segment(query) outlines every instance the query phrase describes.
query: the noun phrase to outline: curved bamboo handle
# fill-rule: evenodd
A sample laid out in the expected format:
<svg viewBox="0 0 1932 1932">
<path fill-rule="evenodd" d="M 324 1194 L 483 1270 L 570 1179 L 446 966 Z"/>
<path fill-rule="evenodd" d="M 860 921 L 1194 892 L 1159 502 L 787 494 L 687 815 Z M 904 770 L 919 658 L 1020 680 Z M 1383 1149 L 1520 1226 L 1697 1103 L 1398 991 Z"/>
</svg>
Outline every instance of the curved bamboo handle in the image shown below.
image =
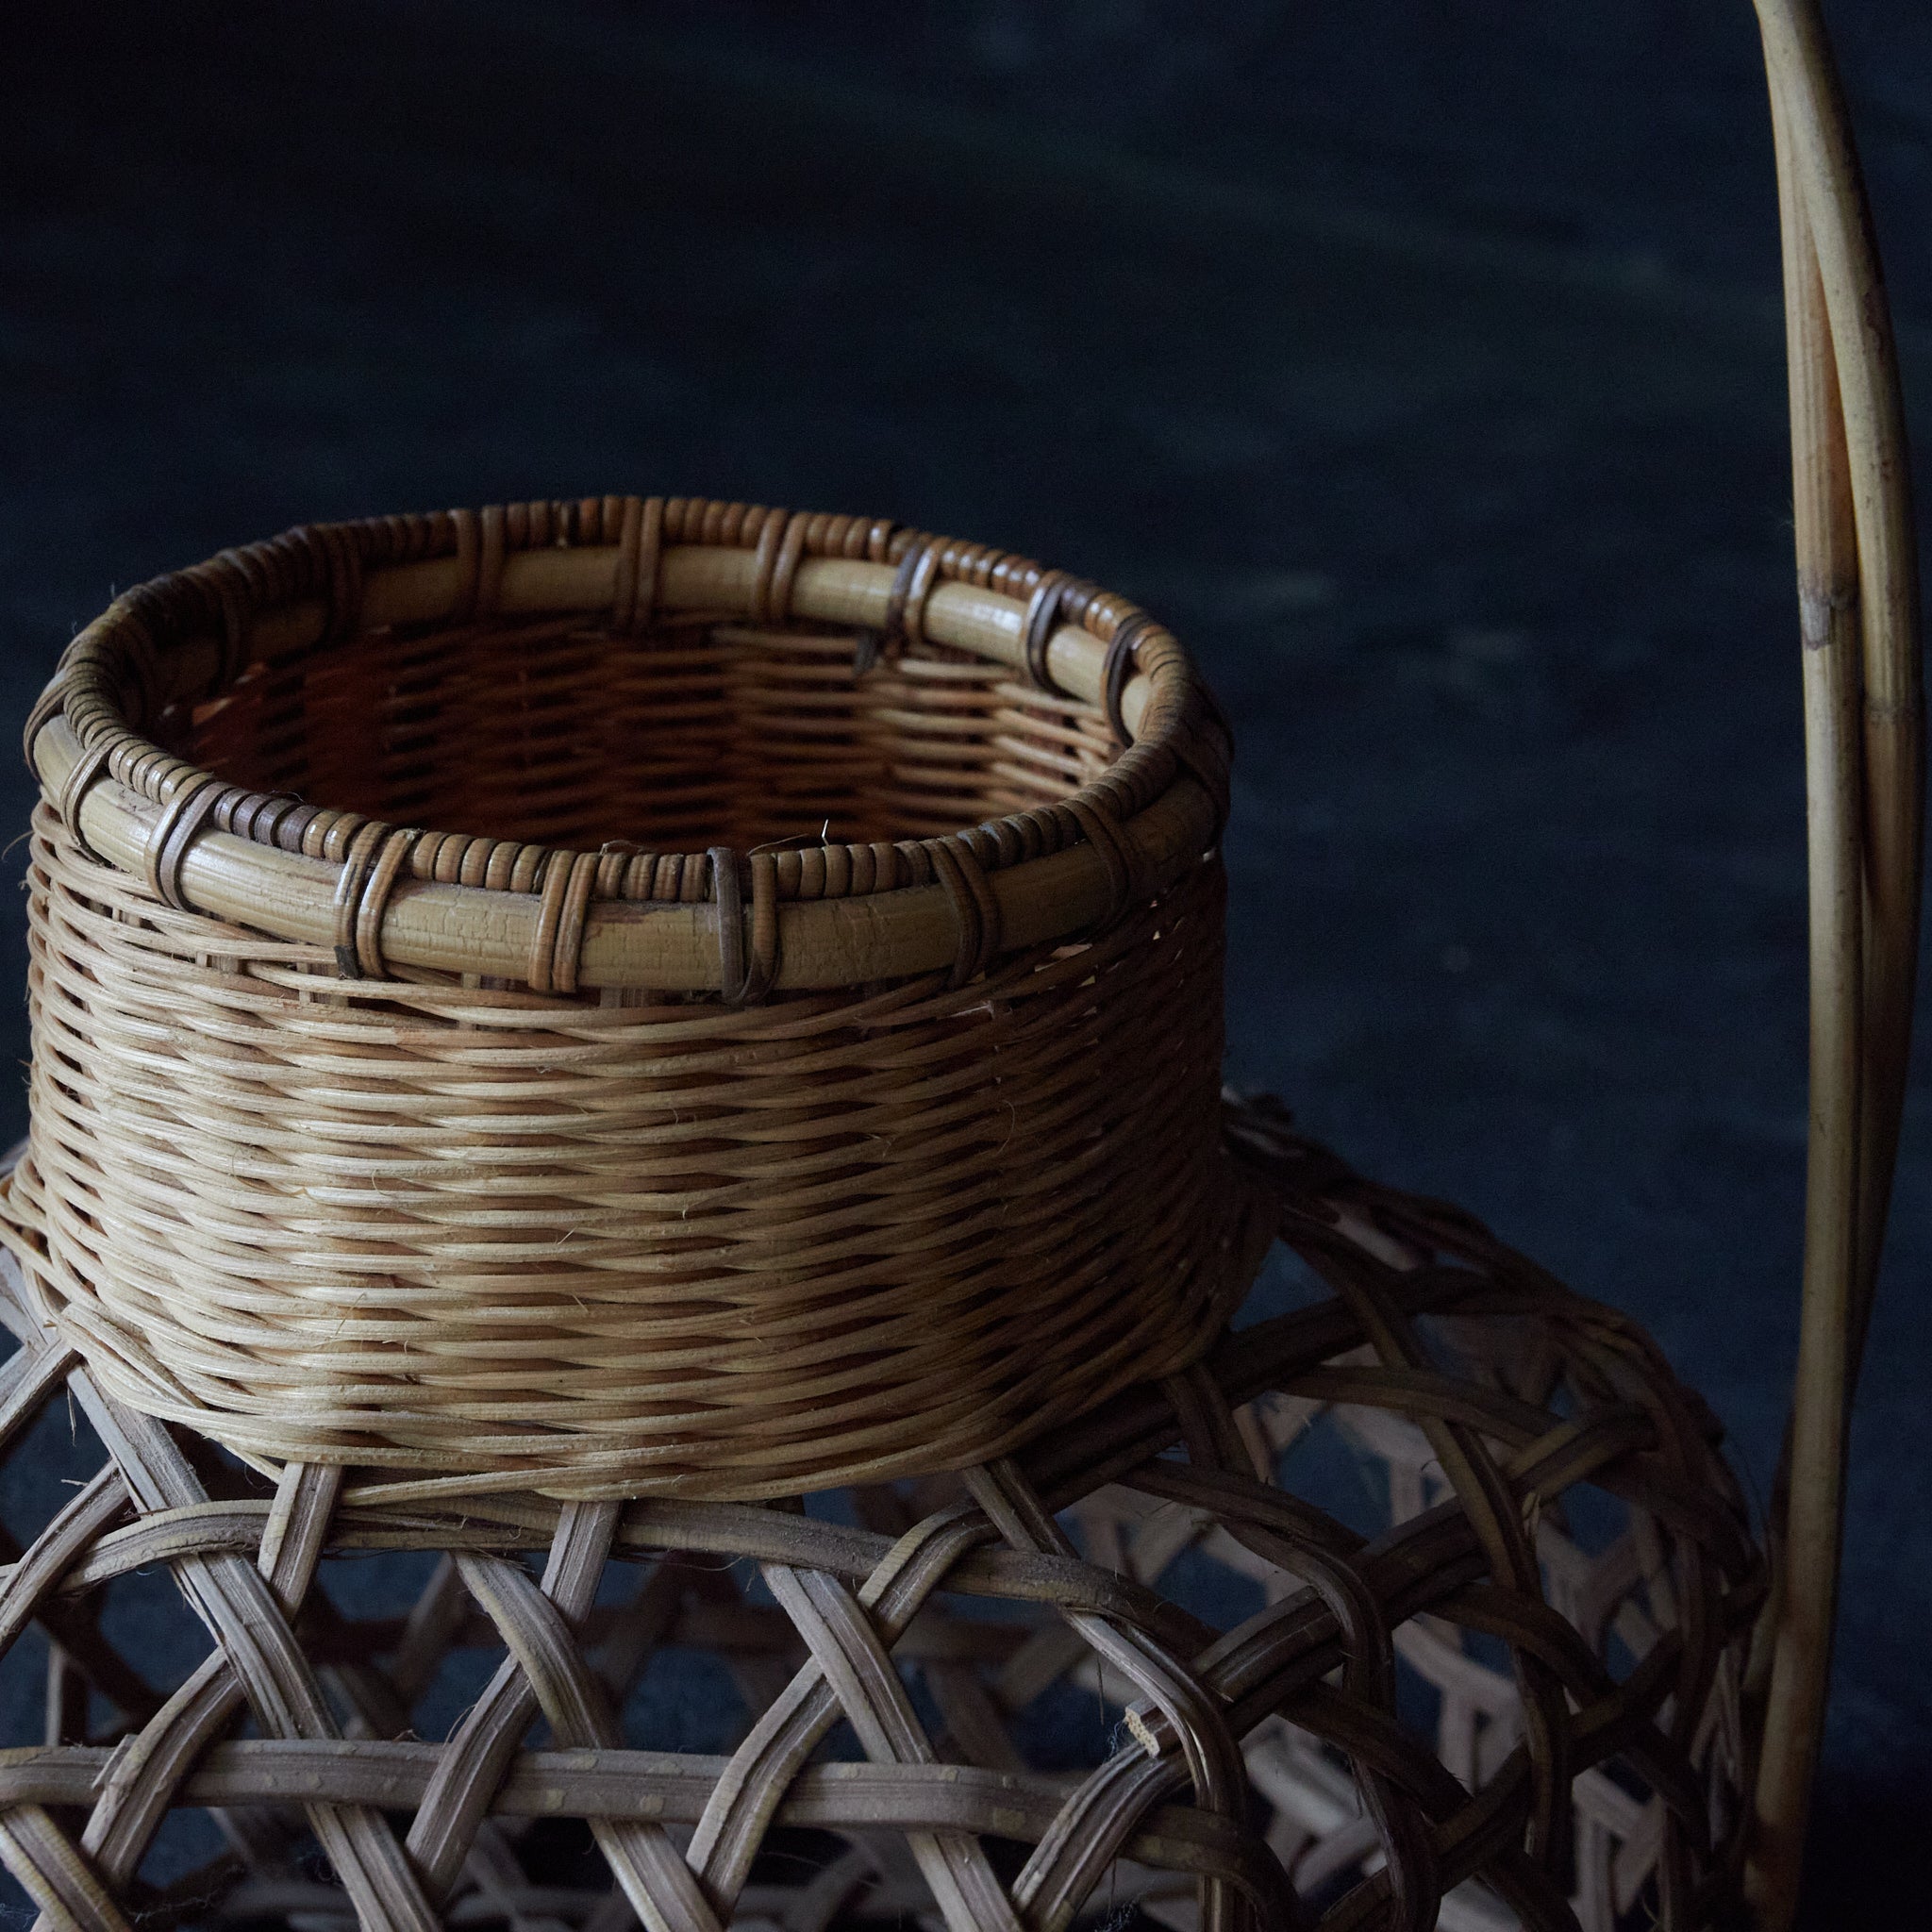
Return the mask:
<svg viewBox="0 0 1932 1932">
<path fill-rule="evenodd" d="M 1842 98 L 1815 0 L 1755 0 L 1764 45 L 1777 153 L 1790 387 L 1794 511 L 1805 691 L 1810 924 L 1810 1099 L 1801 1326 L 1780 1520 L 1774 1521 L 1774 1587 L 1756 1647 L 1764 1727 L 1747 1890 L 1763 1932 L 1786 1932 L 1795 1912 L 1807 1820 L 1824 1725 L 1840 1564 L 1847 1427 L 1883 1241 L 1896 1155 L 1916 977 L 1924 783 L 1917 575 L 1905 431 L 1889 311 Z"/>
</svg>

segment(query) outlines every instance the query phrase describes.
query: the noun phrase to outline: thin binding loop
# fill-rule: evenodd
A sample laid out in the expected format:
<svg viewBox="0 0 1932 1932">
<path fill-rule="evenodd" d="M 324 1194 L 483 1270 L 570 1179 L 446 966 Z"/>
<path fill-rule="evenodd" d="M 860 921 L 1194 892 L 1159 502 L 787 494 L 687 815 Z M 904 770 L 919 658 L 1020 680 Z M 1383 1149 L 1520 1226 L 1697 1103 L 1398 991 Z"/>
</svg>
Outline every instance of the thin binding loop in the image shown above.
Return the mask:
<svg viewBox="0 0 1932 1932">
<path fill-rule="evenodd" d="M 166 615 L 167 608 L 151 584 L 142 584 L 125 593 L 109 615 L 114 621 L 105 639 L 109 680 L 125 689 L 131 687 L 137 702 L 128 722 L 138 727 L 149 722 L 158 710 L 164 683 L 150 618 L 154 614 Z"/>
<path fill-rule="evenodd" d="M 1048 662 L 1048 648 L 1066 595 L 1075 581 L 1064 572 L 1050 570 L 1041 575 L 1027 602 L 1022 627 L 1024 661 L 1028 675 L 1036 689 L 1056 696 L 1066 696 L 1052 677 Z"/>
<path fill-rule="evenodd" d="M 540 917 L 533 936 L 526 977 L 532 991 L 573 995 L 577 990 L 580 954 L 589 904 L 606 856 L 599 852 L 570 853 L 552 852 L 545 867 Z"/>
<path fill-rule="evenodd" d="M 466 622 L 475 614 L 480 582 L 481 533 L 479 513 L 469 508 L 459 508 L 448 513 L 455 542 L 454 555 L 457 565 L 458 588 L 448 614 L 448 621 L 455 625 Z"/>
<path fill-rule="evenodd" d="M 221 658 L 209 689 L 221 690 L 240 675 L 247 660 L 249 606 L 252 601 L 252 583 L 235 550 L 231 548 L 219 553 L 200 569 L 199 579 L 214 601 L 221 619 Z"/>
<path fill-rule="evenodd" d="M 344 978 L 387 977 L 387 968 L 381 946 L 381 925 L 391 894 L 424 834 L 421 829 L 392 827 L 372 820 L 358 829 L 344 861 L 336 891 L 334 949 L 339 969 Z"/>
<path fill-rule="evenodd" d="M 472 589 L 468 603 L 468 615 L 480 619 L 493 618 L 499 613 L 502 580 L 508 544 L 507 511 L 503 505 L 488 505 L 480 511 L 477 523 L 477 552 L 471 581 Z"/>
<path fill-rule="evenodd" d="M 591 891 L 591 897 L 608 900 L 645 896 L 628 890 L 626 880 L 635 876 L 637 861 L 646 857 L 634 841 L 606 840 L 598 849 Z"/>
<path fill-rule="evenodd" d="M 860 632 L 855 658 L 855 674 L 862 677 L 880 662 L 895 663 L 908 650 L 924 642 L 924 608 L 937 579 L 945 540 L 924 533 L 914 533 L 899 559 L 879 630 Z"/>
<path fill-rule="evenodd" d="M 1077 821 L 1087 841 L 1103 859 L 1108 875 L 1109 906 L 1101 922 L 1102 930 L 1112 927 L 1141 896 L 1138 884 L 1139 864 L 1127 836 L 1112 817 L 1091 799 L 1076 796 L 1066 801 L 1066 808 Z"/>
<path fill-rule="evenodd" d="M 321 858 L 338 866 L 344 862 L 361 827 L 369 822 L 365 815 L 352 810 L 324 808 L 313 810 L 303 824 L 300 849 L 304 857 Z M 292 813 L 291 820 L 301 817 L 299 813 Z"/>
<path fill-rule="evenodd" d="M 1224 833 L 1231 804 L 1231 753 L 1217 706 L 1200 705 L 1191 700 L 1183 714 L 1182 727 L 1174 734 L 1172 747 L 1177 765 L 1194 778 L 1212 802 L 1215 814 L 1211 843 L 1218 846 Z"/>
<path fill-rule="evenodd" d="M 747 1005 L 764 1001 L 775 983 L 778 967 L 779 931 L 776 895 L 777 856 L 770 850 L 751 853 L 748 861 L 752 889 L 750 944 L 744 981 L 733 1004 Z"/>
<path fill-rule="evenodd" d="M 153 895 L 176 910 L 192 910 L 181 891 L 181 872 L 189 848 L 208 824 L 225 788 L 213 774 L 196 774 L 185 780 L 167 805 L 147 841 L 144 854 L 146 885 Z"/>
<path fill-rule="evenodd" d="M 356 939 L 362 894 L 373 867 L 375 850 L 389 829 L 378 822 L 370 821 L 359 828 L 343 858 L 334 894 L 334 951 L 340 974 L 354 979 L 362 976 Z"/>
<path fill-rule="evenodd" d="M 243 793 L 224 800 L 216 814 L 216 827 L 257 844 L 274 846 L 277 841 L 282 824 L 303 802 L 296 793 L 283 791 Z"/>
<path fill-rule="evenodd" d="M 1001 950 L 1002 924 L 999 904 L 990 881 L 969 839 L 957 834 L 926 841 L 925 847 L 940 883 L 948 894 L 958 928 L 958 951 L 947 981 L 948 991 L 958 991 L 986 971 Z"/>
<path fill-rule="evenodd" d="M 742 890 L 738 851 L 729 846 L 713 846 L 708 853 L 717 935 L 721 996 L 728 1006 L 741 999 L 748 978 L 742 913 Z"/>
<path fill-rule="evenodd" d="M 766 849 L 746 856 L 728 846 L 713 846 L 708 854 L 717 926 L 721 997 L 727 1007 L 756 1006 L 769 994 L 777 977 L 779 939 L 776 896 L 776 855 Z M 752 894 L 749 946 L 747 941 L 741 866 L 750 873 Z"/>
<path fill-rule="evenodd" d="M 307 854 L 308 830 L 321 815 L 321 808 L 309 801 L 295 796 L 287 808 L 274 815 L 271 824 L 274 843 L 278 849 L 291 854 Z"/>
<path fill-rule="evenodd" d="M 69 663 L 64 659 L 61 666 L 37 699 L 30 710 L 23 731 L 23 750 L 30 771 L 34 768 L 34 747 L 40 733 L 54 717 L 64 713 L 69 694 Z"/>
<path fill-rule="evenodd" d="M 108 775 L 113 749 L 111 742 L 104 741 L 83 750 L 64 779 L 57 804 L 58 812 L 71 839 L 85 857 L 98 865 L 110 863 L 89 842 L 82 828 L 81 812 L 85 797 L 93 785 Z"/>
<path fill-rule="evenodd" d="M 1136 669 L 1136 653 L 1141 640 L 1156 627 L 1154 620 L 1139 611 L 1119 622 L 1109 641 L 1104 666 L 1102 685 L 1103 707 L 1116 743 L 1123 748 L 1133 742 L 1121 712 L 1125 689 Z"/>
<path fill-rule="evenodd" d="M 802 553 L 805 535 L 811 519 L 808 512 L 787 512 L 774 509 L 766 511 L 755 549 L 754 575 L 748 601 L 748 618 L 753 625 L 765 625 L 782 624 L 789 614 L 791 590 Z"/>
<path fill-rule="evenodd" d="M 643 509 L 642 500 L 632 494 L 622 499 L 619 528 L 616 537 L 618 556 L 613 580 L 610 617 L 611 628 L 623 634 L 633 629 L 632 615 L 636 602 Z"/>
<path fill-rule="evenodd" d="M 798 570 L 803 559 L 811 527 L 819 519 L 807 512 L 794 512 L 787 519 L 774 571 L 765 590 L 766 622 L 781 625 L 790 618 L 791 595 Z"/>
<path fill-rule="evenodd" d="M 325 602 L 326 616 L 321 642 L 325 645 L 339 643 L 355 635 L 360 626 L 363 588 L 362 552 L 357 530 L 350 525 L 331 524 L 312 526 L 308 534 L 313 548 L 318 552 L 325 573 Z"/>
<path fill-rule="evenodd" d="M 611 625 L 620 633 L 633 633 L 650 624 L 657 605 L 664 526 L 665 499 L 656 496 L 644 499 L 625 497 L 619 539 L 619 560 L 613 591 Z"/>
</svg>

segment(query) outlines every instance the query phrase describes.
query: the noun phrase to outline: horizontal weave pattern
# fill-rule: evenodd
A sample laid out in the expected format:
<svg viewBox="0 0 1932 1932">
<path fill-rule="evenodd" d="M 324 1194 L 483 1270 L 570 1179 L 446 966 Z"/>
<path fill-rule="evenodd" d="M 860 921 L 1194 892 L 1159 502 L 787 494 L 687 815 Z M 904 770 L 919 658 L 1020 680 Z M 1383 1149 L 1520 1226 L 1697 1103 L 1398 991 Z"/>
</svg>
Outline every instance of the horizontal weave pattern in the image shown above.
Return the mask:
<svg viewBox="0 0 1932 1932">
<path fill-rule="evenodd" d="M 329 653 L 262 667 L 220 702 L 174 722 L 180 754 L 253 791 L 295 793 L 396 824 L 459 827 L 495 839 L 577 849 L 618 837 L 658 853 L 833 836 L 861 843 L 934 837 L 1055 802 L 1098 775 L 1117 749 L 1095 708 L 1024 685 L 1002 665 L 928 652 L 856 674 L 853 636 L 686 620 L 631 637 L 567 618 L 439 627 L 422 637 L 362 636 Z"/>
<path fill-rule="evenodd" d="M 119 1401 L 203 1430 L 257 1460 L 373 1465 L 586 1500 L 658 1492 L 747 1500 L 997 1456 L 1128 1383 L 1194 1360 L 1253 1271 L 1257 1216 L 1219 1131 L 1224 886 L 1211 841 L 1225 796 L 1226 733 L 1174 640 L 1123 600 L 1026 560 L 880 523 L 682 499 L 609 498 L 308 527 L 137 588 L 77 638 L 27 728 L 29 757 L 60 745 L 35 825 L 30 885 L 35 1061 L 31 1148 L 8 1188 L 22 1260 L 46 1308 Z M 652 980 L 646 963 L 583 979 L 587 934 L 597 923 L 648 963 L 665 927 L 701 933 L 716 976 Z M 441 950 L 387 945 L 412 917 Z"/>
<path fill-rule="evenodd" d="M 47 1235 L 33 1270 L 62 1322 L 116 1395 L 259 1455 L 508 1474 L 558 1492 L 758 1495 L 922 1466 L 1019 1439 L 1136 1375 L 1174 1366 L 1196 1351 L 1241 1281 L 1241 1192 L 1217 1134 L 1222 882 L 1213 866 L 1089 946 L 1016 958 L 958 992 L 934 978 L 858 997 L 810 996 L 741 1010 L 691 1003 L 635 1008 L 470 986 L 337 980 L 327 958 L 163 907 L 124 874 L 88 861 L 48 808 L 37 816 L 31 900 L 37 1040 L 32 1150 L 12 1189 Z"/>
</svg>

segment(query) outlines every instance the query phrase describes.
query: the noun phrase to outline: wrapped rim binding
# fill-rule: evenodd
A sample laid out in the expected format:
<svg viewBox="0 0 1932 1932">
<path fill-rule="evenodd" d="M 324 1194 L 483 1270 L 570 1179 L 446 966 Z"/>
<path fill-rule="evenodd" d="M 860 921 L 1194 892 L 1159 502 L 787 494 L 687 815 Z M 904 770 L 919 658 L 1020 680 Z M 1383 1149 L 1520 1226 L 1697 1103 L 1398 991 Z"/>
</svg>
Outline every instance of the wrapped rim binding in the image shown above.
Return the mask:
<svg viewBox="0 0 1932 1932">
<path fill-rule="evenodd" d="M 1123 1386 L 1196 1359 L 1257 1268 L 1267 1230 L 1218 1126 L 1226 728 L 1172 636 L 1124 600 L 1021 558 L 875 522 L 691 501 L 615 497 L 308 528 L 141 587 L 78 637 L 27 728 L 42 789 L 33 870 L 34 1139 L 8 1191 L 12 1242 L 44 1307 L 120 1400 L 202 1429 L 258 1463 L 345 1462 L 411 1473 L 433 1486 L 751 1497 L 937 1468 L 1000 1454 Z"/>
<path fill-rule="evenodd" d="M 396 965 L 488 972 L 545 991 L 604 986 L 720 991 L 742 1001 L 774 990 L 847 985 L 948 966 L 958 984 L 1000 951 L 1081 936 L 1176 878 L 1216 841 L 1225 812 L 1230 743 L 1225 723 L 1172 635 L 1124 600 L 1023 558 L 877 522 L 691 500 L 602 498 L 305 527 L 136 588 L 79 634 L 26 725 L 27 755 L 75 839 L 108 862 L 143 875 L 156 896 L 291 939 L 329 942 L 347 974 Z M 844 628 L 854 678 L 943 653 L 1023 671 L 1039 698 L 1106 720 L 1114 754 L 1011 810 L 922 836 L 835 842 L 803 835 L 691 851 L 630 850 L 611 829 L 589 851 L 528 838 L 386 824 L 376 813 L 232 776 L 257 758 L 205 710 L 270 708 L 278 674 L 376 639 L 394 699 L 394 641 L 565 613 L 604 619 L 609 640 L 635 640 L 677 620 Z M 858 929 L 842 904 L 908 892 L 884 924 Z M 193 757 L 199 740 L 237 755 L 218 773 Z M 444 665 L 404 700 L 432 703 Z"/>
</svg>

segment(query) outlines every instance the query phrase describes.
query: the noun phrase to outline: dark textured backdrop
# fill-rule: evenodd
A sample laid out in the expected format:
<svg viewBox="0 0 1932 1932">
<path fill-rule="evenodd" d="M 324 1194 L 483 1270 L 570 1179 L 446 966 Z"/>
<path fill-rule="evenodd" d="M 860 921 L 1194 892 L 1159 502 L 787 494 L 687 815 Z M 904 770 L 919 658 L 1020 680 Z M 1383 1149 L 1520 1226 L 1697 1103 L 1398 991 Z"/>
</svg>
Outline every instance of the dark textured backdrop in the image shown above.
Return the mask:
<svg viewBox="0 0 1932 1932">
<path fill-rule="evenodd" d="M 1025 550 L 1136 592 L 1188 637 L 1239 718 L 1231 1073 L 1283 1091 L 1307 1125 L 1385 1177 L 1462 1199 L 1586 1291 L 1633 1307 L 1710 1396 L 1760 1491 L 1774 1454 L 1793 1327 L 1804 1120 L 1800 743 L 1773 192 L 1762 85 L 1747 7 L 1576 0 L 1558 10 L 1423 0 L 1198 7 L 1129 0 L 816 6 L 281 5 L 79 6 L 38 17 L 0 69 L 0 695 L 17 719 L 75 626 L 125 583 L 304 518 L 604 489 L 686 491 L 878 512 Z M 1914 1085 L 1888 1279 L 1858 1416 L 1844 1622 L 1819 1858 L 1875 1901 L 1917 1861 L 1932 1781 L 1932 1490 L 1924 1443 L 1932 1152 L 1924 1076 Z M 1932 427 L 1932 18 L 1909 0 L 1832 6 L 1899 308 L 1913 423 Z M 21 917 L 7 894 L 0 957 L 18 986 Z M 9 762 L 0 818 L 23 825 L 30 794 Z M 25 1058 L 25 1016 L 8 1003 L 5 1047 Z M 25 1118 L 9 1081 L 0 1129 Z"/>
</svg>

